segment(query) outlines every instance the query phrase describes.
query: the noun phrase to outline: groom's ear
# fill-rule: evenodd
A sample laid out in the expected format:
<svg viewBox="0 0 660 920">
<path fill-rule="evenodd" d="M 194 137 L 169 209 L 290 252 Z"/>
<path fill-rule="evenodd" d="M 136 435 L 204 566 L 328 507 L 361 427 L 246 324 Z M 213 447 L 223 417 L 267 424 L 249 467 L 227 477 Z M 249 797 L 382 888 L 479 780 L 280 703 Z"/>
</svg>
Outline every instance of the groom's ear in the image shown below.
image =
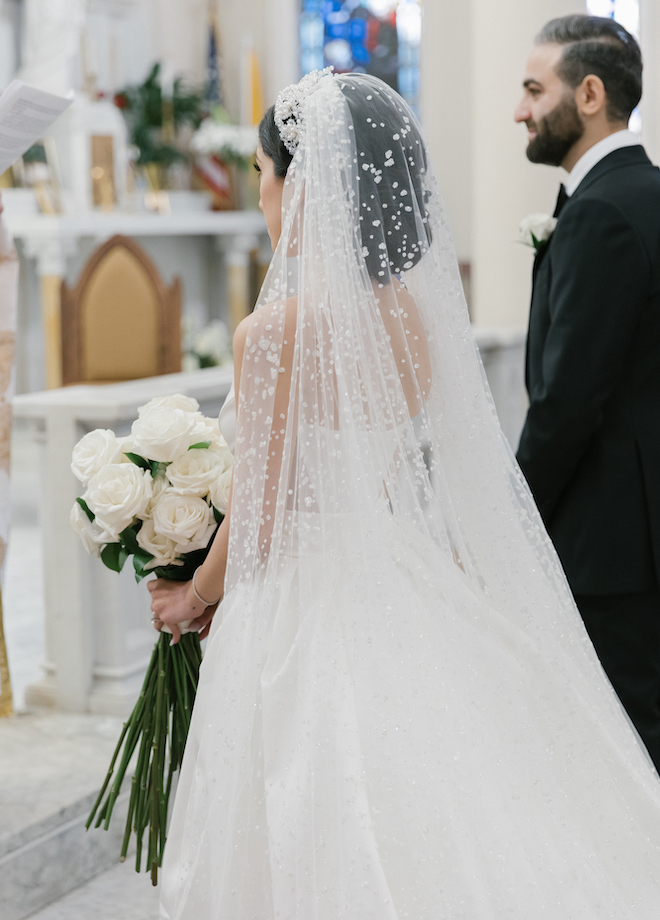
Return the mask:
<svg viewBox="0 0 660 920">
<path fill-rule="evenodd" d="M 575 91 L 575 101 L 579 114 L 586 118 L 593 118 L 601 114 L 607 115 L 607 96 L 603 82 L 601 78 L 594 74 L 587 74 Z"/>
</svg>

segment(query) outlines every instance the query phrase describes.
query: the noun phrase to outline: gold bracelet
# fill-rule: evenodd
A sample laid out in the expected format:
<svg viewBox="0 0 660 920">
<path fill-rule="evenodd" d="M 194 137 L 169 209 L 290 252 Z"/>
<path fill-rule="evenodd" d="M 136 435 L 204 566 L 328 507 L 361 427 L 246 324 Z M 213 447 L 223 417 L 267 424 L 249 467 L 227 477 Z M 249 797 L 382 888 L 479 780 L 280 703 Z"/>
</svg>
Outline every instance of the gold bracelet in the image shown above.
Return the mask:
<svg viewBox="0 0 660 920">
<path fill-rule="evenodd" d="M 202 603 L 205 607 L 213 606 L 221 601 L 222 595 L 214 602 L 209 602 L 202 598 L 198 592 L 196 588 L 195 581 L 195 577 L 197 573 L 198 569 L 196 569 L 193 574 L 192 581 L 192 589 L 194 594 L 201 604 Z"/>
</svg>

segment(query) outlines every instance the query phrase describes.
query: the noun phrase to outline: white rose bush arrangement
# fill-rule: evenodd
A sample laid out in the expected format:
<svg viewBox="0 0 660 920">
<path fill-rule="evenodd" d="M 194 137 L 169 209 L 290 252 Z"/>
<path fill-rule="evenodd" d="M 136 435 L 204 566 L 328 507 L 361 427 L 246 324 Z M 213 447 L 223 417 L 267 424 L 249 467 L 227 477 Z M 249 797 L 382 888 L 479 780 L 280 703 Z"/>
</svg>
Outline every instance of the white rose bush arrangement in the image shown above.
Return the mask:
<svg viewBox="0 0 660 920">
<path fill-rule="evenodd" d="M 86 550 L 113 571 L 120 572 L 130 557 L 138 582 L 152 573 L 158 577 L 182 581 L 189 580 L 196 568 L 204 561 L 217 528 L 226 512 L 234 460 L 215 420 L 202 416 L 197 401 L 188 396 L 157 397 L 139 409 L 129 437 L 119 438 L 110 430 L 95 430 L 85 435 L 74 448 L 71 468 L 86 490 L 72 508 L 70 519 Z M 165 845 L 167 811 L 173 777 L 182 760 L 197 684 L 201 655 L 199 636 L 184 621 L 181 625 L 182 638 L 173 646 L 164 626 L 154 648 L 138 701 L 124 726 L 103 784 L 86 825 L 107 828 L 133 752 L 138 751 L 120 860 L 125 860 L 132 830 L 137 837 L 136 871 L 141 871 L 144 834 L 148 832 L 146 866 L 155 885 Z"/>
<path fill-rule="evenodd" d="M 224 117 L 222 121 L 216 118 L 208 118 L 203 121 L 191 141 L 191 148 L 194 153 L 202 155 L 217 155 L 227 164 L 232 163 L 244 169 L 248 168 L 258 146 L 258 128 L 251 126 L 233 125 Z"/>
</svg>

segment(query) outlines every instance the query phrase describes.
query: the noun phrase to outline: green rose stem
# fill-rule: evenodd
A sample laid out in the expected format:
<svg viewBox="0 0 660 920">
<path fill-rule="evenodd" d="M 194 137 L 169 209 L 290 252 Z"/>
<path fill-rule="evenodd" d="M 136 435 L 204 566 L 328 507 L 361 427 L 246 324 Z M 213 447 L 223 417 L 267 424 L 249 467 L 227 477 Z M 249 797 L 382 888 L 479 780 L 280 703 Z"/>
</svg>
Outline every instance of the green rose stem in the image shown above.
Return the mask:
<svg viewBox="0 0 660 920">
<path fill-rule="evenodd" d="M 112 812 L 132 756 L 139 744 L 137 761 L 132 782 L 120 860 L 126 860 L 132 830 L 136 837 L 136 871 L 141 872 L 144 834 L 148 829 L 146 867 L 155 886 L 165 847 L 168 808 L 174 773 L 179 769 L 183 756 L 196 692 L 201 656 L 199 639 L 196 633 L 185 634 L 176 645 L 170 645 L 170 634 L 161 633 L 152 654 L 137 703 L 123 727 L 104 782 L 86 823 L 87 830 L 96 818 L 95 827 L 109 828 Z M 119 766 L 115 769 L 121 751 Z"/>
</svg>

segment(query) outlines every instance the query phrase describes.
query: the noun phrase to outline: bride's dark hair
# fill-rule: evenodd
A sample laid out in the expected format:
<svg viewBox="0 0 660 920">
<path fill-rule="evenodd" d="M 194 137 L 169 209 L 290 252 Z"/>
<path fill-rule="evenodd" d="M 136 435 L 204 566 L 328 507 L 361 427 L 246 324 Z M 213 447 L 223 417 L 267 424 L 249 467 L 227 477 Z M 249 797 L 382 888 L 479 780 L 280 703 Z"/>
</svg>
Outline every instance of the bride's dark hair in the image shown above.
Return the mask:
<svg viewBox="0 0 660 920">
<path fill-rule="evenodd" d="M 279 178 L 284 179 L 293 157 L 284 145 L 280 137 L 278 129 L 274 119 L 274 106 L 271 106 L 264 115 L 259 125 L 258 131 L 260 144 L 265 155 L 273 161 L 275 175 Z"/>
<path fill-rule="evenodd" d="M 397 106 L 393 92 L 384 85 L 381 92 L 363 83 L 359 75 L 336 76 L 351 111 L 358 167 L 360 213 L 359 217 L 362 248 L 369 275 L 376 280 L 388 282 L 390 273 L 399 274 L 417 264 L 432 241 L 426 206 L 429 193 L 426 189 L 424 180 L 427 168 L 425 146 L 418 127 L 403 99 Z M 274 106 L 270 106 L 259 125 L 259 138 L 264 154 L 273 160 L 275 176 L 285 178 L 293 157 L 282 141 L 274 117 Z M 401 189 L 414 189 L 415 201 L 401 199 Z M 378 245 L 384 239 L 387 254 Z M 374 233 L 375 220 L 382 231 Z"/>
</svg>

